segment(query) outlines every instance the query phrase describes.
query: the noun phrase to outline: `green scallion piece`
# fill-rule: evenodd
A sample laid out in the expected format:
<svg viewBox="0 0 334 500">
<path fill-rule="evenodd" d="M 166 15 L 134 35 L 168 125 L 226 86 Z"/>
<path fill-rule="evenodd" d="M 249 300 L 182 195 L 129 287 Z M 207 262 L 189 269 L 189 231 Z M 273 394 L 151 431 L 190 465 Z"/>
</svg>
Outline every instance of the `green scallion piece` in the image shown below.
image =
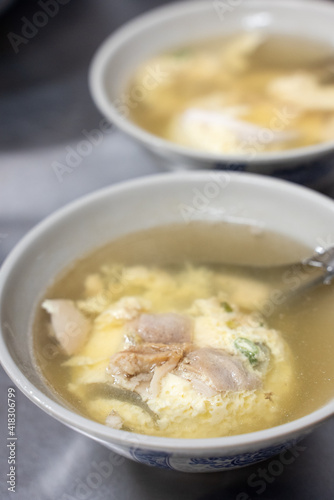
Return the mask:
<svg viewBox="0 0 334 500">
<path fill-rule="evenodd" d="M 221 303 L 221 308 L 222 306 L 224 310 L 229 313 L 233 312 L 233 310 L 229 303 L 225 301 Z"/>
<path fill-rule="evenodd" d="M 237 349 L 245 356 L 246 356 L 251 364 L 254 365 L 258 363 L 259 349 L 256 344 L 248 339 L 240 337 L 235 340 L 234 344 Z"/>
</svg>

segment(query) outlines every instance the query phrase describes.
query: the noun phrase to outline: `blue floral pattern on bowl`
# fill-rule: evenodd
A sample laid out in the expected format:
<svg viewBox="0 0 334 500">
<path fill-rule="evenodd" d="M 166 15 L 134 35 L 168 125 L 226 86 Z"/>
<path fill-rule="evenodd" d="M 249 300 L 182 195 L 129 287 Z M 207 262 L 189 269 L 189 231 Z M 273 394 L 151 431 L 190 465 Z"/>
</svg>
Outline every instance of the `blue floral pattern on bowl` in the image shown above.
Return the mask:
<svg viewBox="0 0 334 500">
<path fill-rule="evenodd" d="M 205 457 L 191 458 L 179 457 L 167 452 L 160 451 L 146 450 L 139 448 L 131 448 L 130 453 L 132 458 L 138 462 L 151 466 L 184 472 L 213 472 L 242 467 L 265 460 L 295 445 L 299 440 L 294 439 L 282 444 L 265 448 L 252 452 L 246 452 L 238 455 L 218 457 Z"/>
<path fill-rule="evenodd" d="M 266 173 L 277 178 L 303 185 L 314 187 L 324 185 L 333 179 L 334 163 L 334 155 L 332 152 L 314 160 L 306 160 L 303 162 L 292 166 L 290 165 L 287 166 L 281 165 L 277 167 L 273 164 L 268 164 L 265 169 L 259 170 L 246 163 L 231 163 L 219 162 L 212 165 L 212 168 L 216 170 L 225 170 L 230 171 Z"/>
<path fill-rule="evenodd" d="M 169 469 L 173 469 L 169 461 L 169 460 L 172 455 L 165 452 L 156 451 L 150 450 L 145 450 L 138 448 L 131 448 L 130 453 L 132 458 L 139 462 L 150 466 L 154 466 L 160 468 Z"/>
</svg>

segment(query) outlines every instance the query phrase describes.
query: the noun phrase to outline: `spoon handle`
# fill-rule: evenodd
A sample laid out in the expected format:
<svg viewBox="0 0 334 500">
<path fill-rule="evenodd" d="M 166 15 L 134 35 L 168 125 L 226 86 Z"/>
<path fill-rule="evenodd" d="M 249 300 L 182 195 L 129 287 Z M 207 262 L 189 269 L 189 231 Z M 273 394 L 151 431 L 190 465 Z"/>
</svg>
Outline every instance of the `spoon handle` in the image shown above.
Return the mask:
<svg viewBox="0 0 334 500">
<path fill-rule="evenodd" d="M 320 247 L 316 248 L 316 254 L 310 258 L 303 261 L 303 265 L 305 265 L 318 268 L 322 268 L 325 272 L 323 276 L 323 283 L 328 284 L 330 283 L 334 276 L 334 246 L 327 249 Z"/>
</svg>

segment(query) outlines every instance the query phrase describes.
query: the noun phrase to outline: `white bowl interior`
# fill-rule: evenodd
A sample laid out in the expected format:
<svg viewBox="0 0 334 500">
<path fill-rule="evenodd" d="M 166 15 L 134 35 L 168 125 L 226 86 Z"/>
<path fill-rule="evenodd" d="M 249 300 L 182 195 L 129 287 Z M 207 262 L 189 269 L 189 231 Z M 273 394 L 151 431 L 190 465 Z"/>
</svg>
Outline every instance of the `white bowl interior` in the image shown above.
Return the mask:
<svg viewBox="0 0 334 500">
<path fill-rule="evenodd" d="M 160 175 L 129 182 L 103 190 L 82 199 L 48 218 L 25 237 L 8 258 L 0 273 L 0 322 L 2 336 L 0 340 L 0 356 L 3 366 L 19 387 L 37 404 L 57 418 L 69 422 L 69 414 L 57 403 L 57 398 L 48 388 L 34 366 L 30 350 L 31 341 L 29 327 L 38 301 L 44 293 L 48 285 L 59 272 L 79 257 L 119 236 L 143 229 L 171 223 L 184 223 L 182 210 L 185 206 L 194 208 L 196 193 L 204 193 L 215 183 L 217 196 L 211 198 L 205 208 L 194 212 L 196 219 L 209 221 L 226 220 L 233 215 L 235 223 L 251 222 L 295 239 L 313 248 L 319 245 L 319 241 L 334 241 L 334 203 L 323 196 L 304 188 L 252 174 L 201 173 Z M 72 426 L 80 426 L 82 431 L 89 433 L 91 429 L 98 430 L 100 436 L 117 432 L 71 413 Z M 321 411 L 318 418 L 326 416 L 334 410 L 334 402 Z M 291 430 L 298 428 L 298 421 L 285 425 Z M 306 423 L 312 424 L 312 415 L 306 418 Z M 241 435 L 240 444 L 248 441 Z M 240 213 L 235 209 L 240 206 Z M 271 429 L 269 434 L 276 431 Z"/>
</svg>

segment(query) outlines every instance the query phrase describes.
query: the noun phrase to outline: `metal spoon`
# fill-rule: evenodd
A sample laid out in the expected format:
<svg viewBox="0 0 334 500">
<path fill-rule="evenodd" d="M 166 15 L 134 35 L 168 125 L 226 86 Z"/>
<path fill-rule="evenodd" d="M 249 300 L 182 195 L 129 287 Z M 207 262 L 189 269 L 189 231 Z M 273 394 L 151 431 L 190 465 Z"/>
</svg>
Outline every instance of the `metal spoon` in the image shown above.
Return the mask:
<svg viewBox="0 0 334 500">
<path fill-rule="evenodd" d="M 263 304 L 259 305 L 260 312 L 266 316 L 277 313 L 280 307 L 306 291 L 322 284 L 329 285 L 334 277 L 334 246 L 327 249 L 321 247 L 317 247 L 313 256 L 295 263 L 273 266 L 264 266 L 232 265 L 226 266 L 226 272 L 233 274 L 238 274 L 247 275 L 258 281 L 266 282 L 270 283 L 271 287 L 270 293 Z M 225 272 L 225 265 L 223 267 Z"/>
</svg>

